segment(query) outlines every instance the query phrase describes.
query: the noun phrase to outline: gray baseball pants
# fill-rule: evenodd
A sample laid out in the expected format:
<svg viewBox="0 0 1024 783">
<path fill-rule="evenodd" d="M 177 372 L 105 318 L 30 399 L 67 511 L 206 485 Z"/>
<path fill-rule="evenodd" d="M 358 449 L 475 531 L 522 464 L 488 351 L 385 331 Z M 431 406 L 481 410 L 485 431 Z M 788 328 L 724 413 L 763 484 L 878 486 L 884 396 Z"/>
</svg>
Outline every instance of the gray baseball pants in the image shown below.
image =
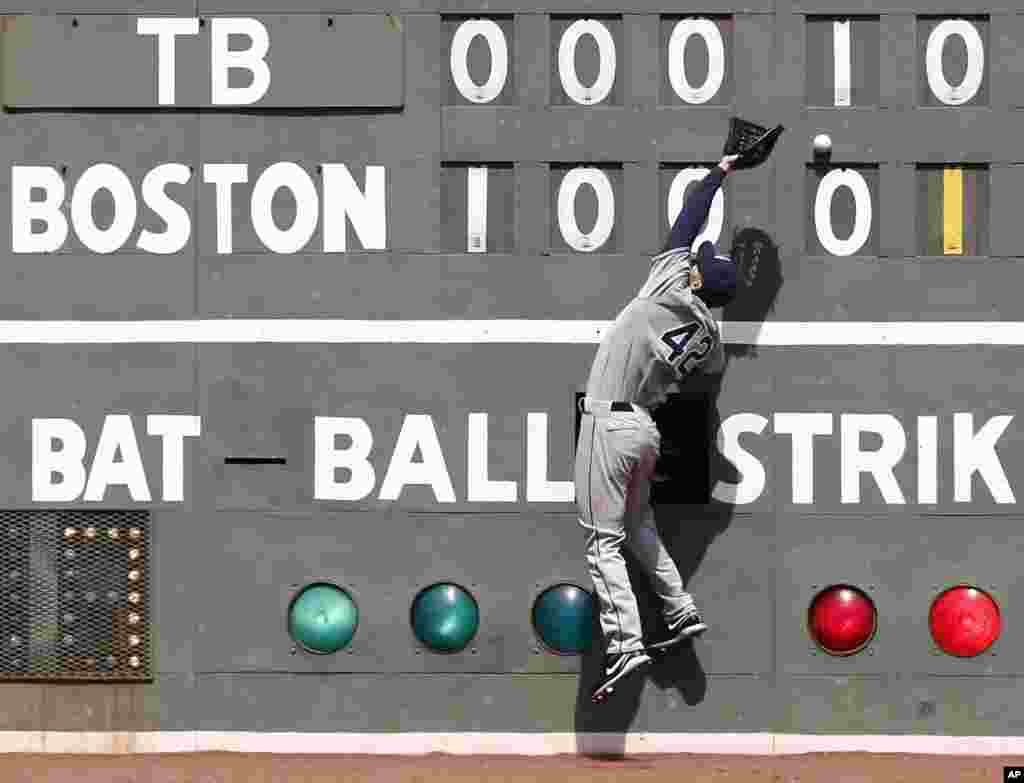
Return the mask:
<svg viewBox="0 0 1024 783">
<path fill-rule="evenodd" d="M 657 530 L 650 501 L 650 482 L 660 450 L 660 434 L 650 414 L 636 405 L 632 411 L 611 411 L 608 402 L 585 398 L 576 453 L 574 482 L 580 524 L 591 531 L 586 543 L 586 555 L 599 603 L 601 627 L 609 654 L 639 649 L 644 645 L 637 601 L 632 589 L 621 549 L 623 542 L 645 570 L 655 592 L 661 599 L 663 616 L 670 626 L 693 606 L 692 596 L 685 592 L 679 571 L 665 548 Z"/>
</svg>

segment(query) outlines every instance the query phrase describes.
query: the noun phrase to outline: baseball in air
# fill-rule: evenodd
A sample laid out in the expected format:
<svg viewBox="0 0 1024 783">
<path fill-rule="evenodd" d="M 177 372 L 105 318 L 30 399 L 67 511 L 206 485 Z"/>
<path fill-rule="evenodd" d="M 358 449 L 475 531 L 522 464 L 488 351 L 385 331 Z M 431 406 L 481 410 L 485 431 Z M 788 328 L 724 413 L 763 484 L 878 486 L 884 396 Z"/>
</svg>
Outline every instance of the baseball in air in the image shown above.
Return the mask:
<svg viewBox="0 0 1024 783">
<path fill-rule="evenodd" d="M 813 146 L 815 155 L 820 156 L 828 156 L 831 152 L 832 145 L 830 137 L 825 134 L 818 134 L 813 141 Z"/>
</svg>

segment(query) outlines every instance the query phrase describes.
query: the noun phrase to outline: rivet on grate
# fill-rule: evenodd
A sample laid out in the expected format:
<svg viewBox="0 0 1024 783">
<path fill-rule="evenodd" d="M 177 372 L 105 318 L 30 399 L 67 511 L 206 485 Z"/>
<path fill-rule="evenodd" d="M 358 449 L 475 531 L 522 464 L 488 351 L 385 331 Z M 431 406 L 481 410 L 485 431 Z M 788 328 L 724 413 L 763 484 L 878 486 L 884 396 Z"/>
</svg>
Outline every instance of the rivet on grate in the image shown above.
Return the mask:
<svg viewBox="0 0 1024 783">
<path fill-rule="evenodd" d="M 73 624 L 77 617 L 71 612 L 65 612 L 62 617 L 62 621 L 66 624 Z"/>
<path fill-rule="evenodd" d="M 132 667 L 138 667 L 140 664 L 140 660 L 138 656 L 130 656 L 129 662 Z"/>
<path fill-rule="evenodd" d="M 141 597 L 138 592 L 131 592 L 128 596 L 128 600 L 132 603 L 138 603 Z"/>
<path fill-rule="evenodd" d="M 134 549 L 129 550 L 129 559 L 134 560 L 138 559 L 140 553 L 138 549 L 132 548 Z"/>
<path fill-rule="evenodd" d="M 63 574 L 66 579 L 72 579 L 76 577 L 77 573 L 75 569 L 70 568 L 65 570 Z"/>
<path fill-rule="evenodd" d="M 69 590 L 64 592 L 62 596 L 63 600 L 68 601 L 73 601 L 76 597 L 76 592 Z"/>
<path fill-rule="evenodd" d="M 129 645 L 134 647 L 140 645 L 140 637 L 134 634 L 129 636 Z"/>
<path fill-rule="evenodd" d="M 130 538 L 137 539 L 141 536 L 141 532 L 139 528 L 134 528 L 134 527 L 130 529 L 129 534 Z"/>
<path fill-rule="evenodd" d="M 64 553 L 65 558 L 69 560 L 74 559 L 75 555 L 75 551 L 71 548 L 67 548 Z"/>
<path fill-rule="evenodd" d="M 77 532 L 75 528 L 71 527 L 66 527 L 64 530 L 64 534 L 65 538 L 73 538 Z"/>
<path fill-rule="evenodd" d="M 106 595 L 108 602 L 113 603 L 117 602 L 119 595 L 116 590 L 109 590 Z"/>
<path fill-rule="evenodd" d="M 128 579 L 131 581 L 137 581 L 140 576 L 140 572 L 137 570 L 133 570 L 128 573 Z"/>
<path fill-rule="evenodd" d="M 96 529 L 93 527 L 86 527 L 84 533 L 86 538 L 94 538 L 96 534 Z"/>
<path fill-rule="evenodd" d="M 21 640 L 19 636 L 15 635 L 11 635 L 9 638 L 9 646 L 16 648 L 21 645 Z"/>
<path fill-rule="evenodd" d="M 115 540 L 119 538 L 119 531 L 117 528 L 113 528 L 108 531 L 108 535 L 110 539 Z"/>
<path fill-rule="evenodd" d="M 63 636 L 63 642 L 66 646 L 70 646 L 74 643 L 74 639 L 72 635 L 67 634 Z"/>
<path fill-rule="evenodd" d="M 97 599 L 97 593 L 94 591 L 87 591 L 84 595 L 85 602 L 92 603 Z"/>
<path fill-rule="evenodd" d="M 140 620 L 140 615 L 136 613 L 130 613 L 128 617 L 128 622 L 133 625 L 138 624 Z"/>
</svg>

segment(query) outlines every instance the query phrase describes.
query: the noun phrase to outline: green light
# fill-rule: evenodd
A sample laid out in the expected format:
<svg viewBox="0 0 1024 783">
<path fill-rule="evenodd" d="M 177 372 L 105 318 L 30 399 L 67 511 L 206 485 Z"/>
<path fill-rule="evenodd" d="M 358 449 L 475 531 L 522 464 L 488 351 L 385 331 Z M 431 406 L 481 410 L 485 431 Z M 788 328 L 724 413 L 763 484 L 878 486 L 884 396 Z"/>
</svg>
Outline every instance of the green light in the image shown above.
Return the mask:
<svg viewBox="0 0 1024 783">
<path fill-rule="evenodd" d="M 479 624 L 479 610 L 475 600 L 463 587 L 450 583 L 438 583 L 422 590 L 414 600 L 411 612 L 411 619 L 414 632 L 419 641 L 427 647 L 438 652 L 456 652 L 465 648 L 476 634 Z"/>
<path fill-rule="evenodd" d="M 573 584 L 563 583 L 547 588 L 535 601 L 532 612 L 532 622 L 536 632 L 545 646 L 555 653 L 569 655 L 585 653 L 591 646 L 593 634 L 594 607 L 592 594 Z"/>
<path fill-rule="evenodd" d="M 296 643 L 309 652 L 320 654 L 334 653 L 348 645 L 354 636 L 359 617 L 358 609 L 349 594 L 335 585 L 324 583 L 315 583 L 305 587 L 293 600 L 288 611 L 288 623 L 289 633 Z"/>
</svg>

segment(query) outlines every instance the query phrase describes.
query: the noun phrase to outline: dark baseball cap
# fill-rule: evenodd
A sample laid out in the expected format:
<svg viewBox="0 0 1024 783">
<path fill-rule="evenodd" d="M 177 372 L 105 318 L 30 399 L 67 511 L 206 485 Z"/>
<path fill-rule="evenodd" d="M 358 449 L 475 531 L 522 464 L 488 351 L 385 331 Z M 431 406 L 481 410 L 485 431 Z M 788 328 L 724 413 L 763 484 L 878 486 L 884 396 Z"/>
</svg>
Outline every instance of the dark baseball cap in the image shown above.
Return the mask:
<svg viewBox="0 0 1024 783">
<path fill-rule="evenodd" d="M 694 293 L 712 307 L 718 307 L 723 306 L 731 300 L 735 294 L 738 276 L 736 264 L 730 256 L 718 253 L 714 243 L 708 240 L 700 245 L 697 256 L 697 265 L 703 280 L 702 287 Z"/>
</svg>

